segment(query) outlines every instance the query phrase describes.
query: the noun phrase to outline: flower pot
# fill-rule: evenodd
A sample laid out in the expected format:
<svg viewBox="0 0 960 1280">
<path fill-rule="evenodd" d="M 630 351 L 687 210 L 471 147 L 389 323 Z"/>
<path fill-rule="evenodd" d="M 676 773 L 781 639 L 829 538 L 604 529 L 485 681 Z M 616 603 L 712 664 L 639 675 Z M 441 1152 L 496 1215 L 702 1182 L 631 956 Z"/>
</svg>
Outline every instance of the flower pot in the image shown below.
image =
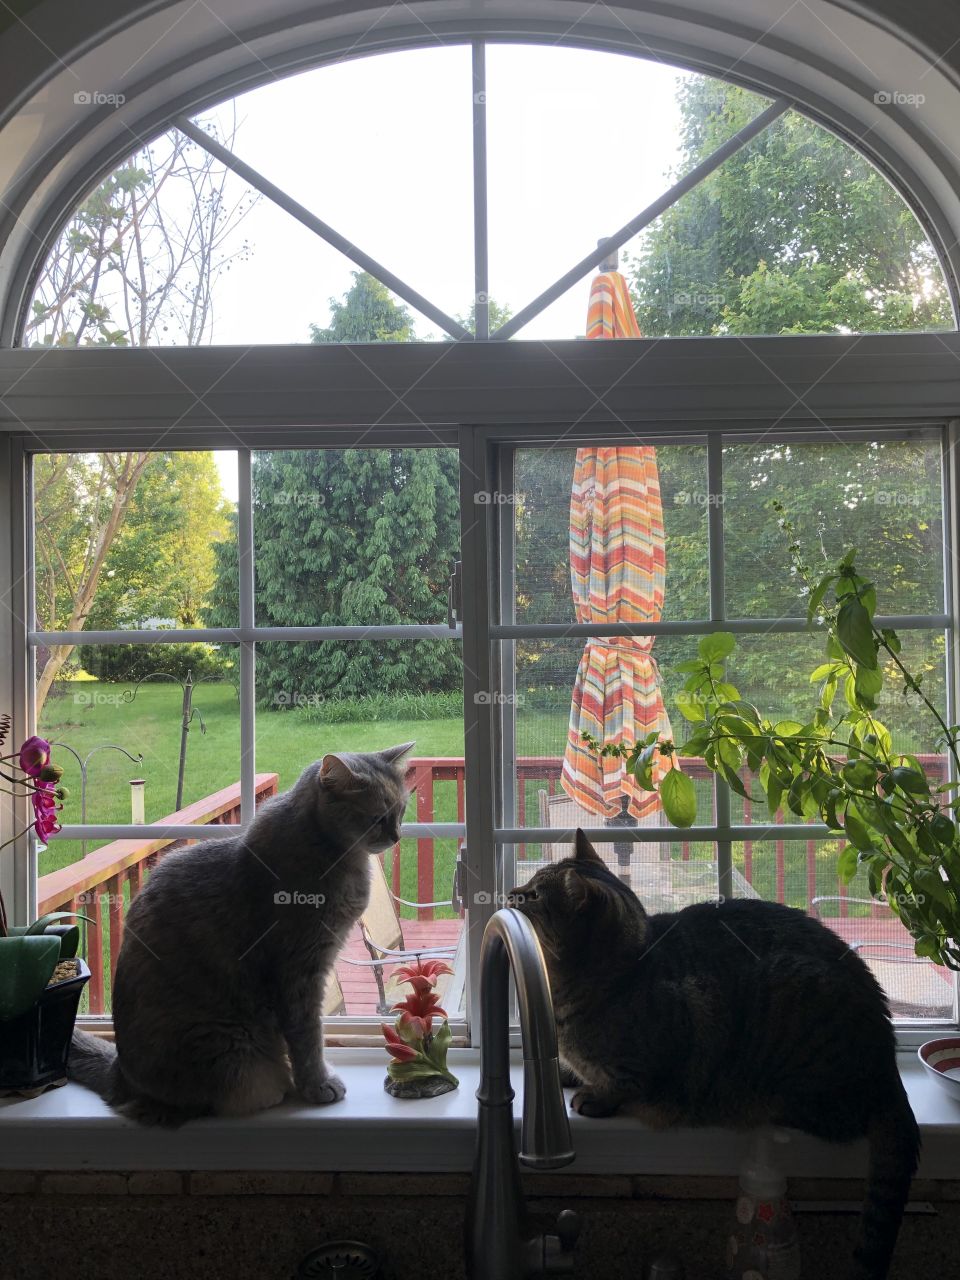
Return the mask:
<svg viewBox="0 0 960 1280">
<path fill-rule="evenodd" d="M 79 1002 L 84 986 L 91 976 L 87 964 L 77 957 L 79 969 L 76 976 L 47 987 L 30 1009 L 16 1017 L 0 1021 L 0 1094 L 13 1093 L 34 1096 L 48 1088 L 66 1083 L 66 1066 Z"/>
</svg>

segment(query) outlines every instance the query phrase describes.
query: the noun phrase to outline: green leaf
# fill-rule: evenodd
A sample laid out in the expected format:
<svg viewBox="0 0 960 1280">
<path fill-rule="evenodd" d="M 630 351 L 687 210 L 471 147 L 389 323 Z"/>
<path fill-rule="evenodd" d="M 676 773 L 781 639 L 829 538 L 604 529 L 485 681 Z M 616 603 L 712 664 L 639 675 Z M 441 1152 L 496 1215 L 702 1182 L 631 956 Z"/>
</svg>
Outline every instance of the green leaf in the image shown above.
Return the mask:
<svg viewBox="0 0 960 1280">
<path fill-rule="evenodd" d="M 697 729 L 678 751 L 679 755 L 686 757 L 701 757 L 704 751 L 711 740 L 711 731 L 705 724 L 702 728 Z"/>
<path fill-rule="evenodd" d="M 873 671 L 859 664 L 856 671 L 855 688 L 855 695 L 860 705 L 870 710 L 876 709 L 876 698 L 883 686 L 883 677 L 878 665 Z"/>
<path fill-rule="evenodd" d="M 907 767 L 899 766 L 891 770 L 891 775 L 896 784 L 904 791 L 912 794 L 925 795 L 929 794 L 929 789 L 926 777 L 922 772 Z"/>
<path fill-rule="evenodd" d="M 60 939 L 55 936 L 26 934 L 0 938 L 0 1021 L 18 1017 L 34 1004 L 45 988 L 60 957 Z"/>
<path fill-rule="evenodd" d="M 856 848 L 849 844 L 839 853 L 837 864 L 837 876 L 845 883 L 849 883 L 856 875 L 859 864 L 858 853 Z"/>
<path fill-rule="evenodd" d="M 822 578 L 812 592 L 808 603 L 807 622 L 810 625 L 830 586 L 836 579 L 837 575 L 831 573 Z"/>
<path fill-rule="evenodd" d="M 869 613 L 859 599 L 852 596 L 847 598 L 841 606 L 837 618 L 837 634 L 842 646 L 859 664 L 871 669 L 876 668 L 877 662 L 876 650 Z"/>
<path fill-rule="evenodd" d="M 954 824 L 943 812 L 936 814 L 931 821 L 930 826 L 933 835 L 940 845 L 951 845 L 956 837 L 956 828 Z"/>
<path fill-rule="evenodd" d="M 844 818 L 844 829 L 848 837 L 856 849 L 863 851 L 872 851 L 874 847 L 869 831 L 852 807 L 848 805 Z"/>
<path fill-rule="evenodd" d="M 723 632 L 718 632 L 700 637 L 698 644 L 698 651 L 704 662 L 719 662 L 726 658 L 735 650 L 736 642 L 734 634 Z"/>
<path fill-rule="evenodd" d="M 691 826 L 696 818 L 696 795 L 693 781 L 674 766 L 665 774 L 660 784 L 659 792 L 665 813 L 671 823 L 677 827 L 684 828 Z"/>
<path fill-rule="evenodd" d="M 852 787 L 862 789 L 874 786 L 876 779 L 876 769 L 864 760 L 857 760 L 846 763 L 842 770 L 842 778 Z"/>
<path fill-rule="evenodd" d="M 27 934 L 43 934 L 47 926 L 61 919 L 78 919 L 96 925 L 96 921 L 82 914 L 63 911 L 58 911 L 42 915 L 27 928 Z"/>
</svg>

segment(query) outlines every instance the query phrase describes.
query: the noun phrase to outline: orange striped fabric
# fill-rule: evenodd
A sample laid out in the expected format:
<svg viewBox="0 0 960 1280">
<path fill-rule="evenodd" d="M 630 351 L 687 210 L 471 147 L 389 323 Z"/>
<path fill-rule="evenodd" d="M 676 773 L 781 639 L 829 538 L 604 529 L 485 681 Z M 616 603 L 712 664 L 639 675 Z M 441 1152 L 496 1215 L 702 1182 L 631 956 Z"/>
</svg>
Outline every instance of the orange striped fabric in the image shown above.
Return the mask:
<svg viewBox="0 0 960 1280">
<path fill-rule="evenodd" d="M 665 543 L 659 477 L 654 447 L 647 446 L 582 448 L 577 451 L 570 511 L 570 557 L 572 590 L 578 622 L 621 623 L 656 621 L 661 618 L 665 577 Z M 666 737 L 672 736 L 652 654 L 652 636 L 587 641 L 581 658 L 573 695 L 561 781 L 563 790 L 588 812 L 610 816 L 619 811 L 621 796 L 628 795 L 630 812 L 639 819 L 659 808 L 658 795 L 640 790 L 617 758 L 598 758 L 582 741 L 583 730 L 603 741 L 632 743 L 655 728 Z M 587 338 L 641 337 L 623 275 L 609 271 L 594 278 L 588 313 Z"/>
</svg>

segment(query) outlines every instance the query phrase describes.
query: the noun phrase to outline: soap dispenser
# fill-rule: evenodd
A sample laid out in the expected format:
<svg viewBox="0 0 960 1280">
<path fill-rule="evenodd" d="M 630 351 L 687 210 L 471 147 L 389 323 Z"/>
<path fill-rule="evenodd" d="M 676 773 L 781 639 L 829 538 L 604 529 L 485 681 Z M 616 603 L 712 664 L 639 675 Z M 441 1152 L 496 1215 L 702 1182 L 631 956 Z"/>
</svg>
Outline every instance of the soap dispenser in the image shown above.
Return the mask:
<svg viewBox="0 0 960 1280">
<path fill-rule="evenodd" d="M 800 1280 L 800 1256 L 795 1224 L 786 1196 L 787 1182 L 776 1163 L 775 1144 L 783 1144 L 789 1140 L 785 1133 L 765 1129 L 758 1132 L 751 1141 L 740 1175 L 740 1187 L 735 1209 L 735 1220 L 727 1239 L 726 1262 L 728 1280 Z"/>
</svg>

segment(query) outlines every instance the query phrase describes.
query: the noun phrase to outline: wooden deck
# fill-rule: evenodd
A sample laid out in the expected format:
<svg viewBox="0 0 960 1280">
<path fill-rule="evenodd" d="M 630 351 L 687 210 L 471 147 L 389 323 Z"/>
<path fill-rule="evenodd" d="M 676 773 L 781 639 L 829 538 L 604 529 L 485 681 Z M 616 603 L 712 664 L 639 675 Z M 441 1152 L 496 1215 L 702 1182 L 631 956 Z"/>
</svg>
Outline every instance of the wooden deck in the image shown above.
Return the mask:
<svg viewBox="0 0 960 1280">
<path fill-rule="evenodd" d="M 351 966 L 341 958 L 337 965 L 337 975 L 343 991 L 347 1016 L 377 1015 L 378 992 L 373 968 L 366 966 Z M 404 946 L 408 949 L 438 947 L 456 948 L 464 921 L 455 918 L 430 921 L 402 920 Z M 366 960 L 370 958 L 358 928 L 354 928 L 341 956 L 349 959 Z M 457 1011 L 444 1005 L 452 1018 Z M 391 967 L 385 967 L 385 977 L 389 978 Z"/>
</svg>

